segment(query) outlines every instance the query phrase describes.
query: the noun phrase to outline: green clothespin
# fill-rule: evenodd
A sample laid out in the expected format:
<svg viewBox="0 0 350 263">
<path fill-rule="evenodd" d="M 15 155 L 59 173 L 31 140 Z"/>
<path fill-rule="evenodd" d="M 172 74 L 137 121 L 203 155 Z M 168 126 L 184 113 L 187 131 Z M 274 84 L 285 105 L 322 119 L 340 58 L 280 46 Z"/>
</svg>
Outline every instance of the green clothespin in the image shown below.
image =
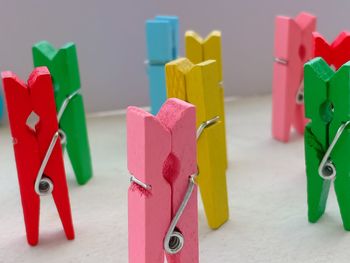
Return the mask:
<svg viewBox="0 0 350 263">
<path fill-rule="evenodd" d="M 308 207 L 308 218 L 310 222 L 315 223 L 324 213 L 330 186 L 333 181 L 343 223 L 344 229 L 350 231 L 350 133 L 350 62 L 346 63 L 335 73 L 322 58 L 315 58 L 304 65 L 304 73 L 305 110 L 307 118 L 312 119 L 305 129 L 305 150 L 307 181 Z"/>
<path fill-rule="evenodd" d="M 68 43 L 61 48 L 57 50 L 47 41 L 41 41 L 34 45 L 32 49 L 34 67 L 43 66 L 47 66 L 52 76 L 54 87 L 54 91 L 60 129 L 64 132 L 67 150 L 77 181 L 81 185 L 86 183 L 92 176 L 92 166 L 88 138 L 83 100 L 82 96 L 79 92 L 80 88 L 80 80 L 78 62 L 75 43 Z"/>
</svg>

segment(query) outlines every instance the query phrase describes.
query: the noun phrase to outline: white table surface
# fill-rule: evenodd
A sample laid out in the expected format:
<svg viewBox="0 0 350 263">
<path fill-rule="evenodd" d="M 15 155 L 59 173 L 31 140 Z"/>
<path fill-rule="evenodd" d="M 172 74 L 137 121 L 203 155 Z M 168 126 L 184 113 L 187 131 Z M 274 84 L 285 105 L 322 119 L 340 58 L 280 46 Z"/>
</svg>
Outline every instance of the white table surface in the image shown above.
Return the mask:
<svg viewBox="0 0 350 263">
<path fill-rule="evenodd" d="M 265 97 L 233 100 L 226 103 L 227 136 L 229 160 L 229 168 L 227 173 L 230 205 L 230 221 L 217 231 L 213 231 L 208 228 L 200 198 L 199 208 L 200 262 L 216 263 L 227 262 L 350 262 L 350 234 L 343 230 L 337 202 L 332 189 L 326 213 L 316 225 L 307 223 L 306 190 L 303 138 L 294 134 L 290 143 L 284 144 L 272 140 L 270 135 L 271 97 Z M 94 167 L 94 178 L 84 187 L 77 186 L 68 161 L 66 163 L 68 180 L 76 237 L 75 241 L 67 241 L 51 197 L 42 198 L 40 236 L 40 244 L 35 247 L 28 246 L 26 242 L 23 218 L 11 140 L 8 127 L 0 128 L 0 262 L 51 262 L 127 262 L 127 190 L 129 183 L 129 176 L 126 166 L 126 142 L 125 115 L 117 116 L 91 117 L 87 120 Z"/>
</svg>

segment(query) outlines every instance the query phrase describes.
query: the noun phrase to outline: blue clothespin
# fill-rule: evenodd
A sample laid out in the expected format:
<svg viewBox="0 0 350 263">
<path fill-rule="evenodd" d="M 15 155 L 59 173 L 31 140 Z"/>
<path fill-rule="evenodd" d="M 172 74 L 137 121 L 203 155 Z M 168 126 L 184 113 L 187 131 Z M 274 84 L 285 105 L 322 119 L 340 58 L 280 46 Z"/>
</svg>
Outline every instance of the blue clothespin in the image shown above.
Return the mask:
<svg viewBox="0 0 350 263">
<path fill-rule="evenodd" d="M 146 33 L 147 55 L 147 60 L 148 64 L 147 69 L 149 81 L 150 98 L 151 106 L 151 113 L 156 115 L 167 98 L 166 94 L 165 73 L 165 64 L 177 58 L 178 57 L 179 35 L 179 21 L 177 16 L 156 16 L 154 19 L 146 21 Z"/>
</svg>

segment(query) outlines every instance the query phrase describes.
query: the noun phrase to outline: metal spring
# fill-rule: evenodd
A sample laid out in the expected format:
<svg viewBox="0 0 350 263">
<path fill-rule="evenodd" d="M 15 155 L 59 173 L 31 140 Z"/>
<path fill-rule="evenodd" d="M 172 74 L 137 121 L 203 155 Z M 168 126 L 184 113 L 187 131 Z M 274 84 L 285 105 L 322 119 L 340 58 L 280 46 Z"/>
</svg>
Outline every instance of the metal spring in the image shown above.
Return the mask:
<svg viewBox="0 0 350 263">
<path fill-rule="evenodd" d="M 332 180 L 335 178 L 336 174 L 336 169 L 334 165 L 330 159 L 329 160 L 330 155 L 339 139 L 346 127 L 350 124 L 350 120 L 340 126 L 337 131 L 335 136 L 332 141 L 323 158 L 319 166 L 318 171 L 320 177 L 326 180 Z"/>
<path fill-rule="evenodd" d="M 52 181 L 49 177 L 43 175 L 46 166 L 52 153 L 56 143 L 59 137 L 61 138 L 61 144 L 66 144 L 66 135 L 63 130 L 59 129 L 53 136 L 47 151 L 42 162 L 36 177 L 34 188 L 36 193 L 41 196 L 45 196 L 51 194 L 54 188 L 54 185 Z M 63 102 L 57 115 L 58 122 L 59 122 L 69 103 L 75 96 L 79 94 L 79 90 L 77 90 L 66 98 Z"/>
<path fill-rule="evenodd" d="M 165 237 L 163 246 L 165 251 L 169 254 L 174 254 L 178 253 L 182 249 L 184 245 L 185 239 L 181 232 L 175 230 L 176 226 L 182 215 L 189 201 L 195 186 L 195 179 L 199 174 L 199 169 L 197 169 L 197 173 L 194 174 L 189 177 L 189 184 L 183 200 L 173 219 L 172 220 Z M 203 122 L 198 128 L 196 134 L 196 140 L 198 140 L 205 129 L 212 125 L 216 124 L 219 120 L 219 115 L 209 120 Z"/>
</svg>

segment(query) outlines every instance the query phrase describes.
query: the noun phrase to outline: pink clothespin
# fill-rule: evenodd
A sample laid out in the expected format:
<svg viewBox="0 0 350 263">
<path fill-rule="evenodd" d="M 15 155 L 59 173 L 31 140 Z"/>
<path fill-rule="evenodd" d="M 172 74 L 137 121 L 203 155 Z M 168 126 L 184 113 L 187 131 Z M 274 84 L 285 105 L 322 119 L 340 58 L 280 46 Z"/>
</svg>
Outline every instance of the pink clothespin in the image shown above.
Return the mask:
<svg viewBox="0 0 350 263">
<path fill-rule="evenodd" d="M 195 107 L 189 103 L 173 98 L 166 101 L 156 116 L 135 107 L 129 107 L 127 113 L 127 146 L 128 168 L 131 174 L 131 185 L 128 192 L 129 251 L 129 263 L 163 263 L 165 255 L 168 262 L 177 263 L 197 263 L 199 259 L 198 241 L 197 187 L 194 182 L 197 174 L 196 143 L 196 124 Z"/>
<path fill-rule="evenodd" d="M 276 139 L 283 142 L 288 142 L 290 136 L 290 132 L 292 125 L 298 133 L 303 134 L 305 125 L 308 122 L 304 116 L 304 103 L 303 64 L 313 57 L 313 46 L 312 33 L 316 28 L 316 17 L 307 13 L 300 13 L 295 19 L 283 16 L 277 16 L 275 22 L 275 31 L 274 54 L 275 60 L 273 70 L 273 86 L 272 125 L 272 136 Z"/>
</svg>

